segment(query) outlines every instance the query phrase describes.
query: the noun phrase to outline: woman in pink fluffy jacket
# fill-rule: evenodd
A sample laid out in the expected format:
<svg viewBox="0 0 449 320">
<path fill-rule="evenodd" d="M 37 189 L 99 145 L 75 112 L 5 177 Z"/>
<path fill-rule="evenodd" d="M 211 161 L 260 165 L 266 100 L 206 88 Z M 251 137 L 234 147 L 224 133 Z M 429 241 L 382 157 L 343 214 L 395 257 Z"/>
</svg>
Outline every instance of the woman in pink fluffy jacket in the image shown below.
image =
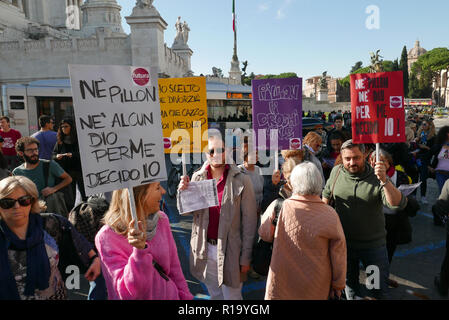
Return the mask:
<svg viewBox="0 0 449 320">
<path fill-rule="evenodd" d="M 135 229 L 135 223 L 131 215 L 128 189 L 114 191 L 110 207 L 104 218 L 104 225 L 96 236 L 95 241 L 101 260 L 102 271 L 106 282 L 109 299 L 114 300 L 185 300 L 194 298 L 189 290 L 181 268 L 174 239 L 171 230 L 168 217 L 159 208 L 159 204 L 165 191 L 158 181 L 147 185 L 140 186 L 133 188 L 139 229 Z"/>
</svg>

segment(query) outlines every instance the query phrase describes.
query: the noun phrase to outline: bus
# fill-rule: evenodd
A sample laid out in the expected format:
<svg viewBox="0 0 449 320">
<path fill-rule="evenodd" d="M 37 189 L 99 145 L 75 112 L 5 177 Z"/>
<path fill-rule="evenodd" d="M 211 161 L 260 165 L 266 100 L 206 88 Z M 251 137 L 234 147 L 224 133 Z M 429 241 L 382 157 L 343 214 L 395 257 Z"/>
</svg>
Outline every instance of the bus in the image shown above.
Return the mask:
<svg viewBox="0 0 449 320">
<path fill-rule="evenodd" d="M 29 136 L 38 131 L 38 118 L 42 115 L 51 115 L 55 121 L 55 130 L 62 119 L 66 117 L 74 117 L 73 101 L 70 83 L 70 79 L 57 79 L 53 80 L 39 80 L 24 84 L 8 84 L 2 85 L 2 115 L 9 116 L 11 123 L 11 127 L 21 132 L 22 136 Z M 209 127 L 222 128 L 238 128 L 249 129 L 251 126 L 252 104 L 251 87 L 242 85 L 233 85 L 207 80 L 206 83 Z"/>
</svg>

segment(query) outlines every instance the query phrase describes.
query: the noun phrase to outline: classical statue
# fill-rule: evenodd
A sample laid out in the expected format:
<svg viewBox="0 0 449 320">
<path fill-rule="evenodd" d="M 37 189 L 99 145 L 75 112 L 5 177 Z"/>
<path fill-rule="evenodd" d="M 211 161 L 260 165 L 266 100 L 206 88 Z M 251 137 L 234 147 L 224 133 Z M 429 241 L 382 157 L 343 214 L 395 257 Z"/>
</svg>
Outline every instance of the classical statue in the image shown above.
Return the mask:
<svg viewBox="0 0 449 320">
<path fill-rule="evenodd" d="M 221 69 L 214 67 L 212 67 L 213 76 L 215 77 L 222 78 L 223 78 L 223 74 Z"/>
<path fill-rule="evenodd" d="M 248 61 L 246 60 L 242 62 L 243 66 L 242 71 L 245 75 L 246 74 L 246 70 L 248 65 Z"/>
<path fill-rule="evenodd" d="M 152 4 L 154 0 L 137 0 L 136 5 L 138 7 L 142 9 L 146 7 L 150 8 L 153 7 Z"/>
<path fill-rule="evenodd" d="M 322 77 L 320 79 L 320 89 L 327 89 L 328 87 L 326 78 L 327 74 L 327 71 L 325 71 L 324 73 L 323 71 Z"/>
<path fill-rule="evenodd" d="M 187 45 L 190 29 L 186 21 L 185 20 L 182 26 L 182 32 L 184 44 Z"/>
<path fill-rule="evenodd" d="M 175 24 L 176 31 L 176 35 L 174 41 L 174 45 L 182 45 L 184 44 L 183 27 L 181 20 L 181 17 L 179 16 Z"/>
<path fill-rule="evenodd" d="M 380 50 L 377 50 L 376 53 L 372 52 L 370 52 L 371 59 L 370 72 L 373 73 L 379 72 L 383 72 L 383 63 L 382 65 L 383 59 L 379 59 L 382 58 L 384 58 L 383 57 L 379 55 Z"/>
</svg>

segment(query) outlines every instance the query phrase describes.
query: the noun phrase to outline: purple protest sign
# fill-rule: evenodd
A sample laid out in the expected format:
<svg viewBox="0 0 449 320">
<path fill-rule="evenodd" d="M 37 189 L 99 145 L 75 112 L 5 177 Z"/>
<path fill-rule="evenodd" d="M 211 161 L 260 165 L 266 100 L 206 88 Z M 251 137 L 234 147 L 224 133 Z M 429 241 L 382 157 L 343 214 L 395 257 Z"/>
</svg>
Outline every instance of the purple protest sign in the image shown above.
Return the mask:
<svg viewBox="0 0 449 320">
<path fill-rule="evenodd" d="M 257 148 L 262 150 L 273 149 L 301 149 L 302 139 L 302 78 L 285 78 L 281 79 L 261 79 L 252 81 L 252 95 L 253 125 L 257 138 Z"/>
</svg>

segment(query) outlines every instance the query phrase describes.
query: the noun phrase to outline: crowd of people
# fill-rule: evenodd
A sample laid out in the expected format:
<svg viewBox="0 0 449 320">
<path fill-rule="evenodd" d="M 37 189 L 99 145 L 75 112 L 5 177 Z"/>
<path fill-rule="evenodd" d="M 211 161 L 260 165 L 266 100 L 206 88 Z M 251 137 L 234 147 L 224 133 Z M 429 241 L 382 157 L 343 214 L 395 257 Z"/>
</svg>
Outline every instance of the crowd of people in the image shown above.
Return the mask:
<svg viewBox="0 0 449 320">
<path fill-rule="evenodd" d="M 261 249 L 260 242 L 270 243 L 265 299 L 349 299 L 361 299 L 367 296 L 377 299 L 390 299 L 391 290 L 399 284 L 389 277 L 396 246 L 412 242 L 412 231 L 409 218 L 415 216 L 421 205 L 427 204 L 427 178 L 436 178 L 441 196 L 432 208 L 435 226 L 445 225 L 449 211 L 449 126 L 442 127 L 437 133 L 431 118 L 409 113 L 406 124 L 406 143 L 382 144 L 377 159 L 374 145 L 354 143 L 346 123 L 351 115 L 332 113 L 328 116 L 335 126 L 330 132 L 311 131 L 304 137 L 302 148 L 298 150 L 282 150 L 280 165 L 271 176 L 262 176 L 257 150 L 252 150 L 248 139 L 242 140 L 243 164 L 236 163 L 235 151 L 228 149 L 220 132 L 210 130 L 205 163 L 191 176 L 182 176 L 177 192 L 187 189 L 191 182 L 216 179 L 218 206 L 190 212 L 193 218 L 190 245 L 189 268 L 191 275 L 205 285 L 212 300 L 242 300 L 242 285 L 249 277 L 262 278 L 255 263 L 255 254 Z M 80 153 L 74 119 L 63 119 L 55 133 L 53 118 L 44 115 L 39 118 L 40 130 L 31 137 L 24 137 L 11 129 L 7 117 L 0 118 L 0 141 L 3 145 L 0 163 L 0 299 L 67 299 L 66 266 L 77 266 L 90 283 L 89 300 L 148 299 L 164 300 L 193 299 L 183 272 L 167 214 L 162 210 L 165 191 L 159 181 L 132 188 L 137 219 L 132 218 L 130 193 L 127 189 L 116 190 L 109 194 L 87 197 L 84 190 Z M 440 295 L 447 295 L 449 284 L 449 240 L 440 275 L 435 277 L 435 284 Z M 379 286 L 365 291 L 359 281 L 359 270 L 374 267 L 378 270 Z M 398 186 L 421 182 L 419 200 L 416 191 L 405 197 Z M 82 203 L 74 205 L 77 190 Z"/>
</svg>

